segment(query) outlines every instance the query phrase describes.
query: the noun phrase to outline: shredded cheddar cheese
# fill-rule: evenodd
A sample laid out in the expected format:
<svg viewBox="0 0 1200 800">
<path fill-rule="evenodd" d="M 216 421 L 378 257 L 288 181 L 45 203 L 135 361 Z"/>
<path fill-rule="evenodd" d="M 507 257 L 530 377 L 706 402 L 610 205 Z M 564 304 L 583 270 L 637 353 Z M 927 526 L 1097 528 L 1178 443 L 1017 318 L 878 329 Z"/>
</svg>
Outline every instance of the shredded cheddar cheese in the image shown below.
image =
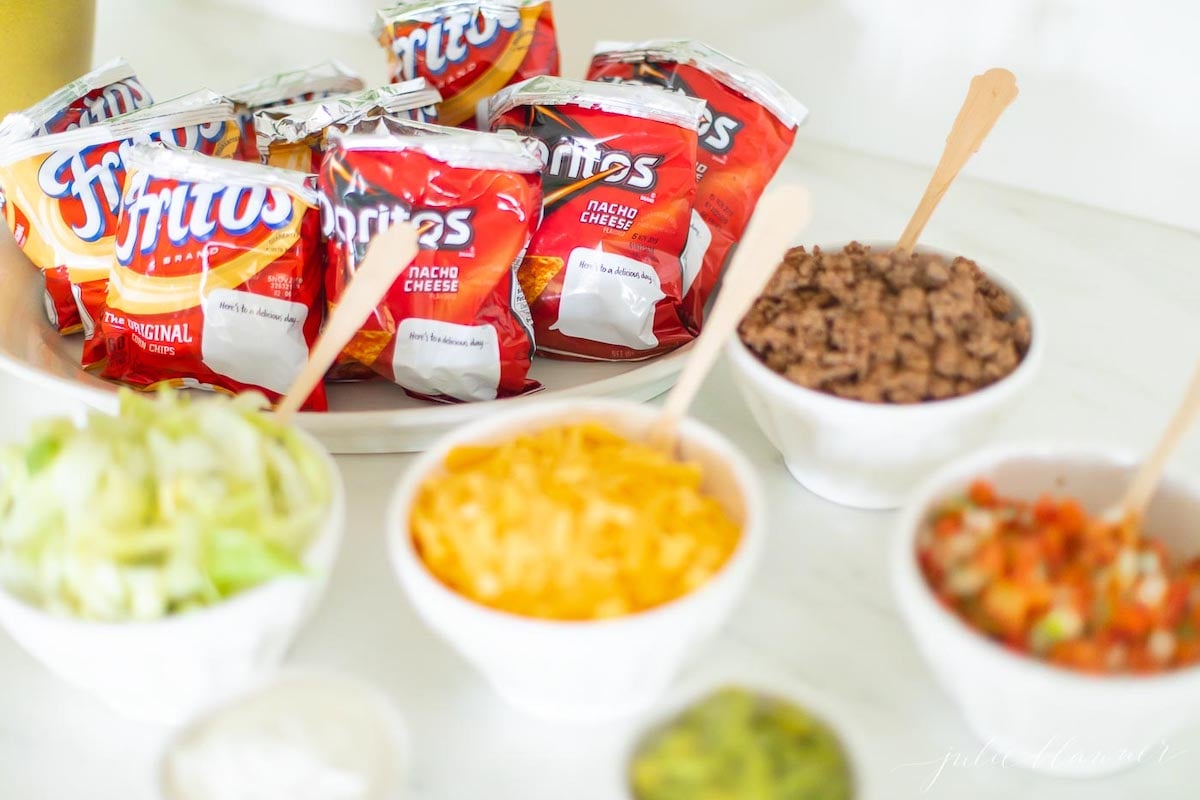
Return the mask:
<svg viewBox="0 0 1200 800">
<path fill-rule="evenodd" d="M 443 471 L 430 476 L 418 490 L 409 525 L 417 552 L 437 579 L 465 597 L 495 609 L 526 616 L 559 620 L 585 620 L 623 616 L 659 606 L 693 591 L 708 581 L 727 561 L 740 539 L 740 530 L 718 501 L 702 492 L 703 474 L 698 464 L 676 461 L 648 445 L 632 442 L 596 423 L 550 427 L 497 445 L 461 446 L 448 453 Z"/>
</svg>

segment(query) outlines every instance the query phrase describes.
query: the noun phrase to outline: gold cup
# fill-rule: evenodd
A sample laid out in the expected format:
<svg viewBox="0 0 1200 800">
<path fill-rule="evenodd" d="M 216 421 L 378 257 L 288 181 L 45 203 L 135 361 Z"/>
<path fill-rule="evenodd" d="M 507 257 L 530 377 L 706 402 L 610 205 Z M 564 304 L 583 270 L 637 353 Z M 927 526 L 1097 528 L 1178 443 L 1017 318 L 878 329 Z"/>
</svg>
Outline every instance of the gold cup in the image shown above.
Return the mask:
<svg viewBox="0 0 1200 800">
<path fill-rule="evenodd" d="M 0 100 L 0 115 L 27 107 L 90 69 L 93 50 L 95 11 L 95 0 L 0 0 Z"/>
</svg>

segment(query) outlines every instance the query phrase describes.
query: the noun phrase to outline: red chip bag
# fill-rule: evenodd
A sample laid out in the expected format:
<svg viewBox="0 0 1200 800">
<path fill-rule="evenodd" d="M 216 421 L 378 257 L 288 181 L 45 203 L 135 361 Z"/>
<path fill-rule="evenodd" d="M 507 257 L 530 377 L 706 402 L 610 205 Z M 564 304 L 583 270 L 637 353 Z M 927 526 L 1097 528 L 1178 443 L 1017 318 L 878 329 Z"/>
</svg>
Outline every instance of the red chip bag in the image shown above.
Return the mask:
<svg viewBox="0 0 1200 800">
<path fill-rule="evenodd" d="M 134 146 L 125 157 L 128 172 L 115 237 L 115 260 L 98 329 L 108 352 L 102 376 L 145 391 L 164 385 L 238 392 L 253 388 L 278 401 L 305 363 L 321 324 L 322 262 L 318 238 L 319 216 L 316 194 L 309 177 L 301 173 L 171 150 L 161 145 Z M 303 405 L 307 410 L 324 410 L 327 402 L 320 385 Z"/>
<path fill-rule="evenodd" d="M 687 241 L 696 181 L 697 128 L 704 105 L 701 101 L 652 87 L 573 81 L 556 78 L 536 78 L 500 92 L 485 108 L 493 127 L 536 137 L 543 162 L 544 219 L 520 268 L 519 279 L 531 308 L 539 354 L 602 360 L 640 360 L 674 349 L 694 338 L 681 317 L 683 279 L 680 258 Z"/>
<path fill-rule="evenodd" d="M 684 40 L 663 40 L 637 44 L 601 43 L 588 71 L 588 79 L 651 84 L 705 100 L 706 108 L 699 132 L 698 171 L 699 185 L 692 222 L 692 229 L 684 259 L 684 314 L 689 326 L 698 331 L 703 321 L 704 308 L 719 280 L 732 249 L 743 234 L 759 198 L 792 146 L 797 127 L 807 115 L 807 110 L 767 76 L 703 44 Z"/>
<path fill-rule="evenodd" d="M 226 95 L 235 105 L 241 137 L 237 158 L 258 163 L 259 155 L 255 133 L 254 116 L 260 110 L 303 103 L 364 89 L 365 83 L 359 75 L 338 60 L 334 59 L 308 67 L 275 74 L 253 81 L 234 90 Z"/>
<path fill-rule="evenodd" d="M 438 106 L 438 121 L 445 125 L 475 127 L 477 105 L 504 87 L 535 76 L 559 74 L 559 56 L 550 0 L 426 0 L 406 3 L 377 12 L 376 37 L 387 52 L 391 81 L 404 81 L 425 76 L 440 92 L 444 101 Z"/>
<path fill-rule="evenodd" d="M 527 143 L 514 137 L 448 129 L 445 133 L 410 136 L 383 134 L 334 135 L 319 176 L 324 232 L 336 247 L 336 258 L 328 267 L 329 297 L 333 305 L 374 235 L 396 223 L 410 221 L 421 230 L 419 253 L 345 350 L 346 355 L 418 396 L 438 400 L 488 400 L 529 391 L 538 386 L 527 378 L 534 349 L 527 309 L 514 270 L 540 217 L 540 162 Z"/>
<path fill-rule="evenodd" d="M 28 109 L 10 114 L 0 123 L 0 141 L 7 138 L 18 139 L 63 132 L 89 126 L 151 105 L 154 100 L 137 78 L 131 66 L 123 59 L 114 59 L 62 87 Z"/>
<path fill-rule="evenodd" d="M 227 156 L 236 148 L 238 135 L 230 102 L 213 93 L 203 90 L 165 103 L 157 104 L 89 127 L 12 142 L 0 142 L 0 185 L 5 186 L 5 217 L 19 245 L 46 277 L 47 310 L 57 329 L 66 334 L 82 328 L 90 340 L 94 331 L 94 310 L 103 300 L 111 258 L 120 192 L 125 176 L 123 156 L 135 142 L 162 141 L 176 148 Z M 85 366 L 100 356 L 90 356 L 85 343 Z"/>
</svg>

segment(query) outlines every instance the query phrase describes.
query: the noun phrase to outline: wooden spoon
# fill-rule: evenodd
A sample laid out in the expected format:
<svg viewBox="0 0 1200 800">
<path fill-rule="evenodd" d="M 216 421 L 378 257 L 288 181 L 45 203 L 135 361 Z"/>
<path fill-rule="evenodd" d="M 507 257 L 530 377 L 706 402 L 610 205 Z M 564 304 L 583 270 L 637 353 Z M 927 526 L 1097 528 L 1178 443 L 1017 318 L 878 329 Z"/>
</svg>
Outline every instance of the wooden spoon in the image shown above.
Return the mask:
<svg viewBox="0 0 1200 800">
<path fill-rule="evenodd" d="M 798 185 L 786 185 L 774 190 L 762 198 L 733 257 L 714 305 L 677 381 L 667 398 L 662 411 L 652 426 L 648 438 L 653 446 L 673 454 L 679 425 L 716 360 L 726 339 L 733 334 L 744 315 L 780 262 L 781 255 L 808 223 L 811 216 L 808 191 Z"/>
<path fill-rule="evenodd" d="M 274 411 L 281 422 L 288 423 L 321 380 L 338 355 L 378 304 L 391 286 L 418 253 L 418 229 L 410 224 L 396 224 L 371 240 L 364 259 L 358 267 L 310 353 L 308 360 Z"/>
<path fill-rule="evenodd" d="M 967 95 L 946 141 L 945 149 L 921 200 L 895 248 L 910 254 L 936 207 L 957 175 L 973 153 L 977 151 L 1001 114 L 1018 94 L 1015 76 L 1006 69 L 994 68 L 973 78 Z"/>
<path fill-rule="evenodd" d="M 1200 414 L 1200 363 L 1198 363 L 1182 403 L 1171 419 L 1154 449 L 1135 475 L 1119 505 L 1110 513 L 1118 521 L 1139 525 L 1161 479 L 1167 460 Z"/>
</svg>

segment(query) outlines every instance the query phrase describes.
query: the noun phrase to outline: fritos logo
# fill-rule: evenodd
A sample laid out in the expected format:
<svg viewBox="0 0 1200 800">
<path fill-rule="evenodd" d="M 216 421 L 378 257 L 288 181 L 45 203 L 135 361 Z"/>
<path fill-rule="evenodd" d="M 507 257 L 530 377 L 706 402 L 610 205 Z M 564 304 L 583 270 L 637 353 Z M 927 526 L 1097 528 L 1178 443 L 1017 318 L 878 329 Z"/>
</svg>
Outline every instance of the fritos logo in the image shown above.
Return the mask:
<svg viewBox="0 0 1200 800">
<path fill-rule="evenodd" d="M 534 146 L 545 165 L 547 174 L 565 181 L 582 181 L 592 179 L 611 185 L 639 192 L 646 192 L 654 189 L 658 181 L 657 168 L 663 161 L 662 155 L 646 154 L 632 154 L 622 150 L 601 146 L 596 140 L 577 137 L 567 137 L 562 139 L 551 148 L 542 140 L 534 140 Z"/>
<path fill-rule="evenodd" d="M 283 189 L 260 186 L 230 186 L 212 183 L 184 183 L 147 192 L 150 177 L 149 173 L 134 173 L 123 198 L 123 210 L 128 219 L 128 225 L 116 243 L 117 262 L 128 267 L 136 253 L 147 256 L 158 249 L 160 235 L 164 230 L 171 244 L 178 248 L 190 242 L 205 243 L 217 232 L 222 231 L 236 237 L 243 236 L 261 225 L 270 231 L 282 228 L 292 221 L 294 213 L 292 197 Z"/>
<path fill-rule="evenodd" d="M 334 207 L 323 192 L 320 199 L 322 233 L 326 238 L 335 239 L 359 247 L 365 247 L 372 237 L 398 223 L 410 222 L 423 232 L 418 240 L 421 249 L 438 250 L 463 250 L 471 246 L 475 238 L 473 220 L 476 211 L 471 208 L 455 208 L 443 211 L 435 209 L 414 209 L 409 205 L 390 198 L 378 198 L 359 206 L 352 201 L 358 198 L 348 197 L 344 206 Z"/>
<path fill-rule="evenodd" d="M 58 200 L 64 218 L 82 241 L 93 242 L 112 234 L 124 179 L 123 156 L 134 144 L 160 140 L 169 145 L 184 150 L 198 149 L 202 142 L 216 142 L 223 135 L 225 122 L 219 121 L 175 129 L 167 132 L 136 136 L 118 143 L 108 142 L 78 149 L 70 148 L 52 152 L 42 163 L 38 171 L 38 185 L 49 196 Z"/>
<path fill-rule="evenodd" d="M 735 135 L 744 127 L 744 123 L 736 118 L 716 111 L 706 98 L 701 98 L 706 100 L 698 131 L 699 145 L 709 152 L 719 155 L 729 152 L 735 144 Z M 701 97 L 675 74 L 644 64 L 640 64 L 634 79 L 624 79 L 618 76 L 602 76 L 596 79 L 604 82 L 620 84 L 652 85 L 671 90 L 690 97 Z"/>
<path fill-rule="evenodd" d="M 390 45 L 397 62 L 400 75 L 406 80 L 417 77 L 417 64 L 422 63 L 431 75 L 440 75 L 450 66 L 466 60 L 472 48 L 484 48 L 495 42 L 503 32 L 511 32 L 520 27 L 521 19 L 519 12 L 513 9 L 484 14 L 471 11 L 451 14 L 425 27 L 416 27 L 404 34 L 396 36 Z"/>
</svg>

